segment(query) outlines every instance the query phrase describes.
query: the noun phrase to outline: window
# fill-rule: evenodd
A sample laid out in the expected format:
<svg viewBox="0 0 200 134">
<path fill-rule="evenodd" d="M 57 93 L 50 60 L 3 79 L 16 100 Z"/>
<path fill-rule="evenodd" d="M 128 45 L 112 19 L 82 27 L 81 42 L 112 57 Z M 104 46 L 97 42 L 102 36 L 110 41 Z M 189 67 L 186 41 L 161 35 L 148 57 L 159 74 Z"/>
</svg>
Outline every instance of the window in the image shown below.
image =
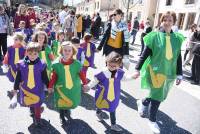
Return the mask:
<svg viewBox="0 0 200 134">
<path fill-rule="evenodd" d="M 198 26 L 200 26 L 200 15 L 199 15 L 197 23 Z"/>
<path fill-rule="evenodd" d="M 189 13 L 188 16 L 186 28 L 186 30 L 190 28 L 190 27 L 194 22 L 196 15 L 196 13 Z"/>
<path fill-rule="evenodd" d="M 129 19 L 127 20 L 132 20 L 133 13 L 131 11 L 129 14 L 129 18 L 128 16 Z"/>
<path fill-rule="evenodd" d="M 166 0 L 166 6 L 168 6 L 172 5 L 172 0 Z"/>
<path fill-rule="evenodd" d="M 130 4 L 134 4 L 134 0 L 131 0 L 130 3 Z"/>
<path fill-rule="evenodd" d="M 185 4 L 194 4 L 195 2 L 195 0 L 186 0 Z"/>
<path fill-rule="evenodd" d="M 139 4 L 143 4 L 143 0 L 139 0 L 138 3 Z"/>
<path fill-rule="evenodd" d="M 99 9 L 99 2 L 97 2 L 97 9 Z"/>
<path fill-rule="evenodd" d="M 142 19 L 141 18 L 141 11 L 138 11 L 137 14 L 138 20 Z"/>
<path fill-rule="evenodd" d="M 183 27 L 183 25 L 185 17 L 185 13 L 180 13 L 178 19 L 178 25 L 179 29 L 182 29 Z"/>
</svg>

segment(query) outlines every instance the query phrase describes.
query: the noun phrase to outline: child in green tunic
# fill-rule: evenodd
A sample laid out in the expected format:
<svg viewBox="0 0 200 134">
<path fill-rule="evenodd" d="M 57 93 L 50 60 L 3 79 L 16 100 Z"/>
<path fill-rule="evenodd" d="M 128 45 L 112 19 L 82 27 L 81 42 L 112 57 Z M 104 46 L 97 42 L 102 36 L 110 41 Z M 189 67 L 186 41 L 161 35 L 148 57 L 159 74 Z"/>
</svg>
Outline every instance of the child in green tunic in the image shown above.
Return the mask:
<svg viewBox="0 0 200 134">
<path fill-rule="evenodd" d="M 38 42 L 40 45 L 41 50 L 39 54 L 40 59 L 42 59 L 47 65 L 47 69 L 48 77 L 50 77 L 51 67 L 52 61 L 54 60 L 54 56 L 51 50 L 51 47 L 47 44 L 48 42 L 48 38 L 47 34 L 43 31 L 39 31 L 35 33 L 33 37 L 33 42 Z"/>
<path fill-rule="evenodd" d="M 143 38 L 146 46 L 138 63 L 136 66 L 136 71 L 134 75 L 135 78 L 139 78 L 140 72 L 141 69 L 141 87 L 145 89 L 149 89 L 149 96 L 142 101 L 141 100 L 137 101 L 138 107 L 138 111 L 140 116 L 144 116 L 144 112 L 147 107 L 149 108 L 148 112 L 149 120 L 150 120 L 149 125 L 151 129 L 154 133 L 160 133 L 160 129 L 156 122 L 156 117 L 159 106 L 161 102 L 165 100 L 171 87 L 176 79 L 176 85 L 179 85 L 181 83 L 182 75 L 182 71 L 181 50 L 181 46 L 184 39 L 180 33 L 176 33 L 172 31 L 172 27 L 176 20 L 176 14 L 172 12 L 168 12 L 161 17 L 162 27 L 160 32 L 152 32 L 148 34 Z"/>
<path fill-rule="evenodd" d="M 48 88 L 50 93 L 52 93 L 54 87 L 54 100 L 56 108 L 59 109 L 60 115 L 61 123 L 64 124 L 66 123 L 65 116 L 69 121 L 71 118 L 70 113 L 70 109 L 74 109 L 75 108 L 80 104 L 81 94 L 81 83 L 80 78 L 82 81 L 83 85 L 83 89 L 86 89 L 86 85 L 87 81 L 82 71 L 81 70 L 82 67 L 80 62 L 72 58 L 76 54 L 76 50 L 74 46 L 69 42 L 63 42 L 61 45 L 61 57 L 59 57 L 53 62 L 52 67 L 52 72 L 50 82 Z"/>
<path fill-rule="evenodd" d="M 60 56 L 60 48 L 61 44 L 64 40 L 64 32 L 63 31 L 59 31 L 57 34 L 57 39 L 52 42 L 52 51 L 55 57 L 56 58 Z"/>
</svg>

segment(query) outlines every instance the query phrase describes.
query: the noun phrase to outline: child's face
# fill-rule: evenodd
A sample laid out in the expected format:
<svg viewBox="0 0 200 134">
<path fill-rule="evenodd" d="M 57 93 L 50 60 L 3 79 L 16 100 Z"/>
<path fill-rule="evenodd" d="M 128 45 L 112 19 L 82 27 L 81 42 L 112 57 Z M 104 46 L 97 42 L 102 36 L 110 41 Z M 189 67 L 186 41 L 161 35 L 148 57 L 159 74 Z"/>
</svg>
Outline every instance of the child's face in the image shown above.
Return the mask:
<svg viewBox="0 0 200 134">
<path fill-rule="evenodd" d="M 41 34 L 39 35 L 38 36 L 38 42 L 39 44 L 43 44 L 44 46 L 45 36 L 46 35 Z"/>
<path fill-rule="evenodd" d="M 80 46 L 80 44 L 72 44 L 78 49 Z"/>
<path fill-rule="evenodd" d="M 21 41 L 17 38 L 14 39 L 14 44 L 16 44 L 17 45 L 22 43 L 22 41 Z"/>
<path fill-rule="evenodd" d="M 164 28 L 171 28 L 173 26 L 174 22 L 173 17 L 169 15 L 164 18 L 162 23 Z"/>
<path fill-rule="evenodd" d="M 59 31 L 60 27 L 58 24 L 56 27 L 55 25 L 55 31 Z"/>
<path fill-rule="evenodd" d="M 63 41 L 64 39 L 64 34 L 60 34 L 62 35 L 59 35 L 59 41 Z"/>
<path fill-rule="evenodd" d="M 35 61 L 38 57 L 38 52 L 34 51 L 29 51 L 28 50 L 27 55 L 30 60 L 31 61 Z"/>
<path fill-rule="evenodd" d="M 20 24 L 19 27 L 21 28 L 25 28 L 25 24 Z"/>
<path fill-rule="evenodd" d="M 120 65 L 117 63 L 107 62 L 107 66 L 110 71 L 114 71 L 120 68 Z"/>
<path fill-rule="evenodd" d="M 69 59 L 72 58 L 73 54 L 73 48 L 70 46 L 64 46 L 62 49 L 62 54 L 65 59 Z"/>
<path fill-rule="evenodd" d="M 91 39 L 87 39 L 89 40 L 86 40 L 84 41 L 88 43 L 91 42 Z"/>
</svg>

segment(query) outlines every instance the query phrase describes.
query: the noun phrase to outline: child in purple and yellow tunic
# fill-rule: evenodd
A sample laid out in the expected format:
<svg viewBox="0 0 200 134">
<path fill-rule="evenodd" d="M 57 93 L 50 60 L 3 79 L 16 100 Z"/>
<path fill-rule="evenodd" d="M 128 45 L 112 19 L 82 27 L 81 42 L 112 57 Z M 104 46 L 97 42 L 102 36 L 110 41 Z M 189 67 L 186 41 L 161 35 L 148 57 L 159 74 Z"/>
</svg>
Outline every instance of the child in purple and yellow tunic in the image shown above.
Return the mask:
<svg viewBox="0 0 200 134">
<path fill-rule="evenodd" d="M 82 48 L 83 53 L 84 51 L 85 57 L 83 65 L 83 71 L 85 74 L 86 77 L 87 75 L 88 66 L 89 67 L 95 68 L 94 62 L 94 58 L 96 49 L 95 43 L 94 45 L 91 41 L 92 35 L 88 34 L 87 33 L 84 37 L 84 42 L 81 44 L 80 45 Z"/>
<path fill-rule="evenodd" d="M 24 38 L 22 34 L 18 33 L 17 32 L 14 36 L 14 44 L 12 46 L 8 47 L 8 50 L 4 58 L 3 65 L 3 72 L 7 72 L 7 76 L 9 80 L 9 81 L 14 82 L 14 81 L 16 77 L 16 72 L 17 70 L 16 65 L 19 61 L 20 60 L 24 58 L 25 53 L 25 49 L 23 45 Z"/>
<path fill-rule="evenodd" d="M 74 44 L 75 48 L 76 46 L 77 52 L 74 58 L 78 60 L 82 65 L 83 66 L 85 59 L 85 54 L 82 47 L 80 45 L 80 41 L 78 37 L 72 37 L 71 42 L 73 46 Z"/>
<path fill-rule="evenodd" d="M 39 55 L 40 47 L 38 43 L 32 42 L 30 43 L 29 43 L 26 49 L 26 54 L 27 56 L 17 64 L 17 74 L 16 79 L 14 85 L 14 94 L 15 96 L 17 94 L 17 90 L 19 90 L 20 98 L 19 102 L 21 106 L 30 107 L 31 115 L 33 117 L 33 121 L 35 125 L 41 125 L 41 121 L 40 120 L 43 109 L 41 106 L 44 101 L 45 96 L 44 89 L 44 85 L 46 85 L 47 86 L 49 82 L 46 69 L 47 67 L 46 63 L 40 60 Z"/>
<path fill-rule="evenodd" d="M 133 79 L 133 78 L 134 77 L 125 75 L 125 73 L 120 67 L 122 64 L 122 57 L 117 53 L 113 51 L 106 57 L 106 60 L 107 68 L 94 76 L 94 80 L 93 81 L 89 83 L 89 87 L 87 88 L 92 88 L 96 87 L 95 98 L 95 104 L 97 109 L 96 113 L 98 118 L 101 120 L 103 120 L 101 116 L 102 114 L 102 110 L 108 111 L 110 113 L 111 125 L 111 129 L 115 131 L 119 131 L 123 130 L 116 124 L 116 115 L 115 117 L 116 110 L 118 106 L 120 98 L 121 82 L 121 81 L 125 81 Z"/>
</svg>

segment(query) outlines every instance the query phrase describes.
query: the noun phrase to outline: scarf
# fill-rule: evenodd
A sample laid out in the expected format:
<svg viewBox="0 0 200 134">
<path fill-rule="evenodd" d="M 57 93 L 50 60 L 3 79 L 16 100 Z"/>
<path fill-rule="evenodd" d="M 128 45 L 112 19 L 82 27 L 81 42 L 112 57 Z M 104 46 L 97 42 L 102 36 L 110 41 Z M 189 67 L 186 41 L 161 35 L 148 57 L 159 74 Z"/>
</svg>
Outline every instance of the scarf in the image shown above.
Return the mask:
<svg viewBox="0 0 200 134">
<path fill-rule="evenodd" d="M 116 32 L 123 32 L 124 37 L 124 41 L 127 42 L 129 42 L 130 34 L 129 33 L 127 24 L 125 22 L 121 21 L 117 23 L 113 20 L 111 23 L 112 27 L 111 25 L 111 38 L 115 39 L 116 37 Z"/>
</svg>

